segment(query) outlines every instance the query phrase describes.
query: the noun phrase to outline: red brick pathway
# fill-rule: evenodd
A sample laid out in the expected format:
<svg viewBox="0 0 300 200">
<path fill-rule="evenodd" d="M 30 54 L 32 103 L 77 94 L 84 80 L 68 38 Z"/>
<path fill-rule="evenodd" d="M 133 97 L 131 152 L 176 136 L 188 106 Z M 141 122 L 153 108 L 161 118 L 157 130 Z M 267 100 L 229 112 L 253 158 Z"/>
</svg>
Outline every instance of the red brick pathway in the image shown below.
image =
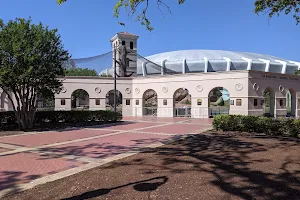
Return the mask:
<svg viewBox="0 0 300 200">
<path fill-rule="evenodd" d="M 11 144 L 29 147 L 42 146 L 40 145 L 52 144 L 60 142 L 72 141 L 72 140 L 90 137 L 100 135 L 111 133 L 112 133 L 112 131 L 100 130 L 84 129 L 80 129 L 82 130 L 63 131 L 59 132 L 51 132 L 36 134 L 23 135 L 19 136 L 0 138 L 0 143 Z"/>
<path fill-rule="evenodd" d="M 0 159 L 0 190 L 3 189 L 14 186 L 15 184 L 20 183 L 28 182 L 37 178 L 47 175 L 55 173 L 75 167 L 76 167 L 84 163 L 73 160 L 69 160 L 62 158 L 54 158 L 44 157 L 38 154 L 25 152 L 26 153 L 19 153 L 11 155 L 1 156 Z"/>
<path fill-rule="evenodd" d="M 121 135 L 108 136 L 108 137 L 96 139 L 91 141 L 77 142 L 65 145 L 62 145 L 47 149 L 47 151 L 55 152 L 61 154 L 66 155 L 85 156 L 93 158 L 105 158 L 132 150 L 141 147 L 146 146 L 153 143 L 162 142 L 166 139 L 171 138 L 167 135 L 161 135 L 138 133 L 125 133 Z"/>
<path fill-rule="evenodd" d="M 148 122 L 124 122 L 124 124 L 116 125 L 114 126 L 104 127 L 105 129 L 120 130 L 128 130 L 126 131 L 136 129 L 147 127 L 148 127 L 156 125 L 156 124 Z"/>
<path fill-rule="evenodd" d="M 18 184 L 30 182 L 35 179 L 60 172 L 77 167 L 83 166 L 88 163 L 101 161 L 101 159 L 109 158 L 116 155 L 165 141 L 172 138 L 175 135 L 179 135 L 198 132 L 209 127 L 211 123 L 210 119 L 167 118 L 148 118 L 126 117 L 124 123 L 112 125 L 100 126 L 64 131 L 55 131 L 0 138 L 0 191 L 9 188 L 15 188 Z M 71 161 L 70 156 L 73 158 Z"/>
<path fill-rule="evenodd" d="M 205 125 L 187 124 L 169 124 L 171 125 L 167 125 L 160 127 L 156 127 L 143 129 L 143 132 L 152 132 L 157 133 L 174 134 L 179 134 L 194 133 L 195 131 L 203 129 L 209 127 Z"/>
</svg>

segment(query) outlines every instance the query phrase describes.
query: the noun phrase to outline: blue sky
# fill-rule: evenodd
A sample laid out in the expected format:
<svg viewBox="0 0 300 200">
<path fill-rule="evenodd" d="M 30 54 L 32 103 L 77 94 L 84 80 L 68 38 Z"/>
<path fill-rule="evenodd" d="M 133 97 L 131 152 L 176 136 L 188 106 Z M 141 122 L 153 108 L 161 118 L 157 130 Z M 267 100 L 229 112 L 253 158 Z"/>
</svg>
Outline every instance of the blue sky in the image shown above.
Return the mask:
<svg viewBox="0 0 300 200">
<path fill-rule="evenodd" d="M 155 28 L 154 32 L 149 32 L 132 18 L 123 13 L 122 18 L 120 20 L 113 18 L 113 7 L 117 0 L 70 0 L 65 4 L 61 6 L 56 5 L 56 0 L 0 0 L 0 18 L 5 21 L 19 17 L 27 18 L 31 16 L 34 22 L 42 22 L 52 28 L 58 28 L 60 34 L 66 49 L 71 53 L 73 58 L 77 58 L 88 57 L 101 54 L 111 50 L 109 39 L 116 33 L 123 31 L 131 32 L 140 36 L 138 47 L 139 54 L 145 56 L 167 51 L 189 49 L 212 49 L 253 52 L 273 55 L 279 57 L 296 61 L 300 61 L 299 45 L 300 43 L 300 25 L 297 26 L 292 16 L 285 16 L 275 17 L 269 20 L 266 15 L 257 16 L 253 13 L 254 7 L 254 0 L 218 0 L 214 1 L 200 0 L 188 0 L 184 5 L 178 6 L 175 0 L 165 0 L 170 6 L 172 10 L 172 16 L 165 12 L 165 19 L 156 8 L 154 3 L 149 12 L 149 16 Z M 122 21 L 126 23 L 125 27 L 118 25 L 117 21 Z"/>
</svg>

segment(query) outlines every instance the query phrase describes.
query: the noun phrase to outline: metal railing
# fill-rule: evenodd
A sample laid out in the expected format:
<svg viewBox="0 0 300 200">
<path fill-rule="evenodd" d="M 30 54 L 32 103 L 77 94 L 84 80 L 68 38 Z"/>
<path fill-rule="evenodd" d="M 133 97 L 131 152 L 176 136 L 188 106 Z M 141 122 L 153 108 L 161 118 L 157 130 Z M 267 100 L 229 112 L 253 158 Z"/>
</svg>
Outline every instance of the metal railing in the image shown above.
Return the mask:
<svg viewBox="0 0 300 200">
<path fill-rule="evenodd" d="M 157 116 L 157 107 L 144 107 L 142 108 L 143 112 L 142 110 L 143 116 Z"/>
<path fill-rule="evenodd" d="M 215 116 L 221 114 L 229 114 L 229 107 L 222 106 L 216 107 L 218 106 L 214 107 L 139 107 L 127 108 L 123 109 L 124 115 L 125 113 L 132 116 L 150 116 L 169 117 L 190 117 L 203 118 L 207 118 Z"/>
<path fill-rule="evenodd" d="M 192 108 L 190 107 L 184 107 L 180 108 L 173 108 L 173 116 L 176 117 L 191 117 L 191 112 Z"/>
<path fill-rule="evenodd" d="M 225 106 L 217 106 L 213 107 L 209 107 L 208 109 L 209 113 L 210 118 L 211 117 L 222 114 L 229 114 L 230 108 Z"/>
<path fill-rule="evenodd" d="M 118 112 L 122 114 L 123 110 L 123 108 L 121 107 L 117 107 L 116 110 L 116 112 Z M 106 110 L 113 111 L 114 111 L 114 108 L 112 106 L 108 106 L 107 105 Z"/>
</svg>

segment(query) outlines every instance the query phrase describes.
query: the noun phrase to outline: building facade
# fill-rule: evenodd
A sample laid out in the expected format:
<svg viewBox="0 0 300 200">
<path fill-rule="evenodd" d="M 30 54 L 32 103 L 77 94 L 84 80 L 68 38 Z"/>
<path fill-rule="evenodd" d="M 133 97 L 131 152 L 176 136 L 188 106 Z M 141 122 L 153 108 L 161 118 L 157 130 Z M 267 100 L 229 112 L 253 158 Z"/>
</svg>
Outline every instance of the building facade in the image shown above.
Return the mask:
<svg viewBox="0 0 300 200">
<path fill-rule="evenodd" d="M 118 110 L 122 112 L 124 116 L 141 116 L 174 117 L 183 116 L 197 118 L 207 118 L 219 114 L 226 113 L 233 114 L 282 117 L 300 117 L 300 77 L 293 74 L 300 68 L 300 63 L 262 54 L 206 50 L 188 50 L 162 53 L 140 59 L 137 53 L 137 42 L 138 36 L 126 33 L 118 33 L 111 40 L 113 51 L 113 66 L 116 66 L 117 74 L 121 74 L 120 66 L 114 59 L 120 57 L 118 46 L 123 45 L 130 51 L 128 72 L 135 74 L 130 77 L 117 77 L 117 92 Z M 74 91 L 82 90 L 88 93 L 82 102 L 88 110 L 101 110 L 112 109 L 114 89 L 114 77 L 66 77 L 63 81 L 63 89 L 59 94 L 55 94 L 55 110 L 71 110 Z M 0 91 L 1 99 L 0 104 L 2 110 L 7 110 L 11 107 L 4 93 Z M 114 69 L 110 68 L 100 73 L 114 76 Z M 77 100 L 76 106 L 81 104 Z"/>
<path fill-rule="evenodd" d="M 254 71 L 236 71 L 226 72 L 215 72 L 188 74 L 145 77 L 125 78 L 117 78 L 117 89 L 122 95 L 122 112 L 124 116 L 136 116 L 151 115 L 159 117 L 174 117 L 177 110 L 186 108 L 176 108 L 174 95 L 177 90 L 181 88 L 186 88 L 191 96 L 190 112 L 187 112 L 183 115 L 198 118 L 205 118 L 213 116 L 212 109 L 224 109 L 225 106 L 212 106 L 210 103 L 210 92 L 217 88 L 223 88 L 228 91 L 229 97 L 228 113 L 232 114 L 253 115 L 262 116 L 268 114 L 272 116 L 281 117 L 287 116 L 289 111 L 291 116 L 300 117 L 300 77 L 293 75 Z M 92 78 L 82 77 L 67 77 L 64 82 L 64 88 L 62 92 L 55 97 L 55 108 L 58 110 L 71 110 L 71 96 L 74 91 L 78 89 L 84 89 L 89 95 L 89 110 L 103 110 L 107 109 L 107 94 L 114 89 L 114 82 L 113 78 L 104 78 L 96 77 Z M 148 90 L 154 91 L 157 96 L 157 102 L 155 107 L 149 107 L 145 106 L 145 96 Z M 269 111 L 265 110 L 266 97 L 264 95 L 265 91 L 269 92 Z M 153 113 L 145 111 L 153 109 Z M 286 97 L 289 92 L 291 97 Z M 286 105 L 289 101 L 289 107 Z"/>
</svg>

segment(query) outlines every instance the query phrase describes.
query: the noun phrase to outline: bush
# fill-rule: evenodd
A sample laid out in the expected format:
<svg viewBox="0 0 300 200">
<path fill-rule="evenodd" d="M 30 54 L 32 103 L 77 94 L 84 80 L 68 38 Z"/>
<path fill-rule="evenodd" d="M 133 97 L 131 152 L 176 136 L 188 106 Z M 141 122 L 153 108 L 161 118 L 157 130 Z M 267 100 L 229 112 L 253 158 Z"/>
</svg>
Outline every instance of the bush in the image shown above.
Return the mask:
<svg viewBox="0 0 300 200">
<path fill-rule="evenodd" d="M 13 125 L 16 122 L 14 112 L 0 112 L 0 128 L 5 124 Z"/>
<path fill-rule="evenodd" d="M 122 115 L 119 113 L 114 112 L 110 111 L 98 110 L 100 111 L 40 111 L 36 112 L 35 119 L 35 124 L 52 123 L 69 123 L 90 122 L 114 122 L 119 121 L 122 119 Z M 0 112 L 0 128 L 4 126 L 8 126 L 15 125 L 16 121 L 15 116 L 13 111 L 9 111 L 7 112 Z"/>
<path fill-rule="evenodd" d="M 295 119 L 291 125 L 290 132 L 290 134 L 295 137 L 296 137 L 300 135 L 300 119 L 296 120 Z"/>
<path fill-rule="evenodd" d="M 213 121 L 213 125 L 214 129 L 218 130 L 227 131 L 232 131 L 253 132 L 264 133 L 270 135 L 288 135 L 296 137 L 300 134 L 300 119 L 274 119 L 266 117 L 253 116 L 231 115 L 219 115 L 214 117 Z"/>
</svg>

